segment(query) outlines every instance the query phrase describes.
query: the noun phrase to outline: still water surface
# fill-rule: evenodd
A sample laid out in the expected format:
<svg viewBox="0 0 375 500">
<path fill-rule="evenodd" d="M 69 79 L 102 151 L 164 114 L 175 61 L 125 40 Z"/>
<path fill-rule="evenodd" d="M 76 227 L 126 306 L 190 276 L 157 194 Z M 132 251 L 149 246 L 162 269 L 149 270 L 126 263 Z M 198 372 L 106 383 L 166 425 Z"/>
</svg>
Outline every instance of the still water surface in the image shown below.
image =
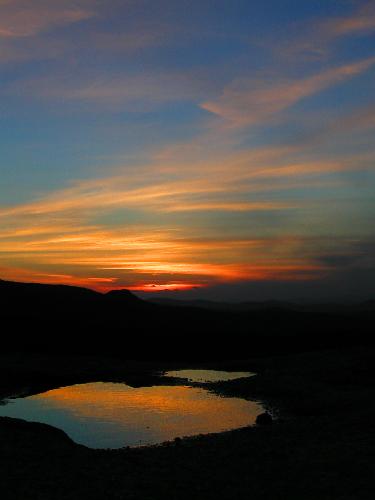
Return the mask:
<svg viewBox="0 0 375 500">
<path fill-rule="evenodd" d="M 178 370 L 165 372 L 164 375 L 170 377 L 186 379 L 191 382 L 207 383 L 224 381 L 233 380 L 240 378 L 254 376 L 256 373 L 246 372 L 232 372 L 216 370 L 192 369 L 184 369 L 182 370 Z"/>
<path fill-rule="evenodd" d="M 125 446 L 135 446 L 160 443 L 178 437 L 196 435 L 202 433 L 218 432 L 253 424 L 257 415 L 263 411 L 260 404 L 238 398 L 223 398 L 202 388 L 183 386 L 160 386 L 133 388 L 121 383 L 113 383 L 95 382 L 64 387 L 23 398 L 10 399 L 6 405 L 0 407 L 0 415 L 19 418 L 48 424 L 64 430 L 74 441 L 92 448 L 119 448 Z"/>
</svg>

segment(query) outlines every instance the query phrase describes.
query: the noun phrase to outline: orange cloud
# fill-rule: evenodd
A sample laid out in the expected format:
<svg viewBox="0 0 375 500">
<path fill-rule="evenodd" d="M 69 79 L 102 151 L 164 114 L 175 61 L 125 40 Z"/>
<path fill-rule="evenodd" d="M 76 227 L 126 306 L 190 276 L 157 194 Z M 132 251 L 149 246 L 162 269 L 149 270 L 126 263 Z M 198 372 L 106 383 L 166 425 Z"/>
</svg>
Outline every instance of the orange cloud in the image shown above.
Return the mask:
<svg viewBox="0 0 375 500">
<path fill-rule="evenodd" d="M 8 279 L 77 284 L 102 290 L 125 287 L 136 289 L 183 289 L 223 282 L 250 280 L 280 280 L 313 279 L 324 272 L 324 268 L 314 262 L 314 252 L 296 238 L 260 237 L 245 238 L 240 224 L 226 237 L 222 236 L 220 228 L 195 225 L 193 218 L 189 224 L 179 222 L 178 214 L 190 211 L 191 217 L 217 210 L 241 212 L 304 210 L 313 206 L 308 200 L 293 203 L 265 195 L 260 200 L 260 194 L 309 186 L 328 185 L 328 181 L 312 178 L 318 174 L 358 168 L 357 157 L 333 161 L 287 162 L 291 150 L 271 150 L 268 155 L 266 150 L 243 152 L 227 156 L 222 162 L 201 162 L 189 171 L 188 164 L 157 161 L 139 169 L 101 179 L 77 182 L 70 187 L 57 191 L 35 201 L 10 207 L 0 208 L 2 227 L 0 231 L 0 262 Z M 135 208 L 142 212 L 140 218 L 147 221 L 150 214 L 159 213 L 175 215 L 174 223 L 169 222 L 164 226 L 128 223 L 126 210 Z M 111 227 L 92 222 L 98 214 L 106 213 L 109 218 L 112 212 L 119 209 L 124 210 L 123 222 L 117 222 Z M 299 258 L 302 244 L 304 258 Z M 158 170 L 161 163 L 166 170 Z"/>
<path fill-rule="evenodd" d="M 362 5 L 351 15 L 333 18 L 322 22 L 320 26 L 320 31 L 330 38 L 334 38 L 358 34 L 368 33 L 375 30 L 375 7 L 372 1 L 369 1 Z"/>
<path fill-rule="evenodd" d="M 210 211 L 215 210 L 239 212 L 286 210 L 299 207 L 299 205 L 281 200 L 267 200 L 267 193 L 309 186 L 328 185 L 331 181 L 307 179 L 313 174 L 321 174 L 360 169 L 359 155 L 342 159 L 313 161 L 288 160 L 281 154 L 276 161 L 271 149 L 268 163 L 266 153 L 258 158 L 256 153 L 249 151 L 229 156 L 221 161 L 201 162 L 191 167 L 187 164 L 171 163 L 168 168 L 165 162 L 160 173 L 158 161 L 139 169 L 138 175 L 124 174 L 105 178 L 76 182 L 70 187 L 56 191 L 38 200 L 23 204 L 0 208 L 0 218 L 27 217 L 31 223 L 31 217 L 39 218 L 37 223 L 33 225 L 38 232 L 47 226 L 43 218 L 57 218 L 62 214 L 66 217 L 87 218 L 89 213 L 99 210 L 109 212 L 118 209 L 130 209 L 135 208 L 142 211 L 176 212 L 189 211 Z M 274 180 L 278 178 L 289 180 L 282 185 Z M 259 196 L 257 200 L 250 199 L 253 192 Z M 264 193 L 264 199 L 259 200 L 260 193 Z M 16 227 L 13 222 L 11 231 L 15 231 Z M 27 231 L 32 228 L 22 228 Z"/>
<path fill-rule="evenodd" d="M 250 239 L 222 238 L 215 236 L 196 237 L 194 228 L 174 228 L 166 229 L 151 227 L 128 229 L 126 236 L 123 229 L 110 230 L 91 226 L 80 226 L 80 232 L 60 233 L 59 225 L 55 235 L 50 229 L 33 234 L 20 228 L 12 239 L 8 230 L 0 234 L 0 262 L 4 266 L 0 270 L 3 278 L 38 282 L 67 283 L 104 290 L 111 288 L 129 287 L 133 289 L 187 289 L 219 282 L 272 279 L 298 279 L 307 275 L 313 277 L 321 272 L 323 266 L 314 264 L 312 259 L 307 255 L 302 259 L 296 256 L 296 249 L 301 245 L 295 238 L 273 239 Z"/>
</svg>

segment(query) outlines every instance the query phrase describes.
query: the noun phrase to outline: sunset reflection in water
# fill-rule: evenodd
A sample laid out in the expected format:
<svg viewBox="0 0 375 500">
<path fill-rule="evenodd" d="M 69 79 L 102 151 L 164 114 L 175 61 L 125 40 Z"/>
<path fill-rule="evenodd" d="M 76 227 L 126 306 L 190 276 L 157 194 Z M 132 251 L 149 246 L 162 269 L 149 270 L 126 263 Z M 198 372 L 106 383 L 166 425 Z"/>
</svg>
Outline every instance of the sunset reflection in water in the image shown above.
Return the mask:
<svg viewBox="0 0 375 500">
<path fill-rule="evenodd" d="M 76 442 L 94 448 L 115 448 L 148 444 L 154 444 L 173 439 L 179 436 L 189 436 L 203 433 L 218 432 L 253 424 L 257 415 L 262 412 L 262 407 L 258 403 L 237 398 L 223 398 L 204 389 L 184 386 L 161 386 L 134 388 L 118 383 L 106 383 L 96 382 L 65 387 L 24 398 L 10 400 L 8 404 L 0 408 L 1 415 L 46 423 L 62 429 Z"/>
</svg>

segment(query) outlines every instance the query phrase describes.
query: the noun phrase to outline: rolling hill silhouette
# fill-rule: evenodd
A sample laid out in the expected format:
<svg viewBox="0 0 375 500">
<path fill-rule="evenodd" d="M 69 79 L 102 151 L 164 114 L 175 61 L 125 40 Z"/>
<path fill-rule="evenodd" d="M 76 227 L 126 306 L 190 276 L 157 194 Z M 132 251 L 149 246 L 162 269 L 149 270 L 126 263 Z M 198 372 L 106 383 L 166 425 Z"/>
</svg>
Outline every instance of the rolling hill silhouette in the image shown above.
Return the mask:
<svg viewBox="0 0 375 500">
<path fill-rule="evenodd" d="M 130 358 L 204 358 L 228 356 L 239 357 L 337 347 L 342 345 L 372 342 L 372 325 L 375 318 L 375 310 L 373 301 L 353 306 L 302 306 L 279 302 L 249 303 L 232 308 L 215 306 L 205 307 L 201 304 L 176 304 L 170 301 L 155 303 L 138 298 L 128 290 L 116 290 L 103 294 L 89 289 L 71 286 L 21 283 L 0 280 L 0 323 L 2 331 L 2 348 L 13 350 L 42 350 L 57 352 L 113 353 Z"/>
</svg>

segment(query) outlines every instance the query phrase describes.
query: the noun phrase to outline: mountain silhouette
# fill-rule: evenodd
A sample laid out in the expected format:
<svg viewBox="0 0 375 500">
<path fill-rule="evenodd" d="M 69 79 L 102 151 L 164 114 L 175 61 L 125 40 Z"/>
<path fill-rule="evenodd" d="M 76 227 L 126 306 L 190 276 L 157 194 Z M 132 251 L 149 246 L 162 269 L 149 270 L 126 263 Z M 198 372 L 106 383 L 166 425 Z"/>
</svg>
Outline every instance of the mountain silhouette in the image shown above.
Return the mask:
<svg viewBox="0 0 375 500">
<path fill-rule="evenodd" d="M 89 313 L 95 315 L 109 305 L 116 305 L 116 307 L 128 309 L 134 306 L 148 308 L 153 306 L 140 299 L 127 290 L 115 290 L 104 294 L 85 288 L 66 285 L 56 285 L 29 283 L 23 283 L 0 280 L 0 298 L 1 302 L 5 307 L 5 312 L 9 314 L 11 312 L 20 317 L 26 313 L 35 316 L 50 315 L 59 311 L 68 315 L 72 313 L 87 314 Z"/>
<path fill-rule="evenodd" d="M 126 289 L 121 289 L 119 290 L 114 290 L 110 291 L 105 294 L 105 298 L 114 304 L 121 306 L 141 308 L 149 308 L 149 303 L 137 297 L 133 293 Z"/>
<path fill-rule="evenodd" d="M 155 303 L 138 298 L 128 290 L 114 290 L 104 294 L 89 289 L 72 286 L 12 282 L 0 280 L 0 318 L 2 348 L 14 350 L 44 350 L 56 352 L 114 353 L 130 358 L 196 358 L 239 357 L 327 348 L 350 344 L 372 342 L 372 325 L 375 319 L 373 300 L 358 306 L 336 305 L 332 307 L 315 305 L 307 306 L 271 301 L 260 303 L 246 303 L 234 308 L 203 303 L 182 305 L 169 301 Z"/>
</svg>

